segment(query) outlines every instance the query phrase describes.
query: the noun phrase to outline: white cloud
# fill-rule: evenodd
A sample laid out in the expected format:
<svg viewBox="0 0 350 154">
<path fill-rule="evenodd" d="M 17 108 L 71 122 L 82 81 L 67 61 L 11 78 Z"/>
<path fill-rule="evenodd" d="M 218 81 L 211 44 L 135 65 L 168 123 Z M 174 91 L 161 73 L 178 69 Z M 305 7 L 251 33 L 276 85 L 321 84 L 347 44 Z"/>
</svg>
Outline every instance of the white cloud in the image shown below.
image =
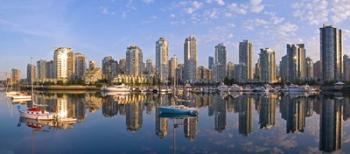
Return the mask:
<svg viewBox="0 0 350 154">
<path fill-rule="evenodd" d="M 284 23 L 280 25 L 279 24 L 278 31 L 278 32 L 281 36 L 286 37 L 291 36 L 295 36 L 295 32 L 297 31 L 298 27 L 296 24 L 293 24 L 289 22 L 285 22 L 287 23 Z"/>
<path fill-rule="evenodd" d="M 332 20 L 334 23 L 338 23 L 348 19 L 350 18 L 350 0 L 334 0 L 333 7 L 331 9 L 332 15 L 333 13 Z"/>
<path fill-rule="evenodd" d="M 313 25 L 319 25 L 328 21 L 328 16 L 329 14 L 327 9 L 329 4 L 327 0 L 300 0 L 298 1 L 292 5 L 293 10 L 294 8 L 294 12 L 293 14 L 294 16 L 306 21 L 310 24 Z"/>
<path fill-rule="evenodd" d="M 259 13 L 264 10 L 264 5 L 262 5 L 262 0 L 250 0 L 250 11 L 255 13 Z"/>
<path fill-rule="evenodd" d="M 189 7 L 185 8 L 186 12 L 186 13 L 191 14 L 197 10 L 200 9 L 203 4 L 202 2 L 197 1 L 193 1 Z"/>
<path fill-rule="evenodd" d="M 227 6 L 229 13 L 228 11 L 226 15 L 229 16 L 230 16 L 233 14 L 231 13 L 236 14 L 240 14 L 242 15 L 247 13 L 247 6 L 245 5 L 233 3 L 232 3 Z"/>
<path fill-rule="evenodd" d="M 218 5 L 222 6 L 226 5 L 225 4 L 224 0 L 215 0 Z"/>
<path fill-rule="evenodd" d="M 294 16 L 306 21 L 310 24 L 313 25 L 319 25 L 324 23 L 331 22 L 335 24 L 340 23 L 346 20 L 350 19 L 350 1 L 348 0 L 299 0 L 291 6 L 294 10 L 293 16 L 294 14 Z"/>
</svg>

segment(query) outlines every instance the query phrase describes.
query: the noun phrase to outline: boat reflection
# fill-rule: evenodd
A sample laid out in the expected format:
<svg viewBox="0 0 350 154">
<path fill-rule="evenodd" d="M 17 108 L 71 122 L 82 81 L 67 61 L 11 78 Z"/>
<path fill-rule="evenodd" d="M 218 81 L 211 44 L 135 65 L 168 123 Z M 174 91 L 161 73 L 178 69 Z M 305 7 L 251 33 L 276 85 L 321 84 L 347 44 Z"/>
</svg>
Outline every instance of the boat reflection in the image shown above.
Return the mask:
<svg viewBox="0 0 350 154">
<path fill-rule="evenodd" d="M 208 116 L 209 120 L 202 123 L 209 123 L 214 131 L 218 133 L 227 133 L 228 126 L 232 126 L 229 121 L 230 116 L 236 116 L 238 121 L 237 133 L 243 137 L 248 138 L 258 131 L 276 131 L 273 127 L 277 127 L 277 121 L 281 119 L 285 121 L 285 127 L 285 134 L 293 135 L 305 133 L 308 118 L 319 118 L 319 139 L 319 150 L 326 152 L 331 152 L 336 151 L 342 148 L 343 122 L 350 118 L 350 97 L 339 94 L 306 95 L 302 94 L 287 94 L 283 95 L 271 93 L 265 94 L 227 94 L 223 95 L 217 94 L 199 94 L 182 96 L 192 101 L 184 105 L 199 109 L 199 115 L 194 117 L 188 116 L 170 116 L 165 115 L 159 116 L 158 106 L 168 106 L 174 104 L 175 100 L 172 95 L 146 94 L 108 95 L 102 96 L 97 93 L 83 93 L 75 94 L 53 93 L 36 93 L 33 98 L 36 103 L 39 104 L 41 109 L 57 114 L 58 116 L 57 120 L 51 121 L 40 121 L 21 118 L 19 124 L 24 124 L 30 128 L 37 131 L 54 128 L 62 129 L 73 128 L 76 123 L 83 122 L 86 118 L 87 112 L 95 112 L 101 110 L 104 117 L 109 118 L 119 116 L 125 118 L 125 124 L 127 132 L 136 132 L 141 130 L 144 123 L 145 114 L 154 116 L 154 127 L 155 135 L 162 139 L 167 138 L 169 134 L 170 124 L 173 119 L 182 125 L 176 125 L 176 127 L 182 127 L 184 137 L 190 140 L 195 140 L 199 132 L 199 119 L 203 116 Z M 33 107 L 32 101 L 25 103 L 26 107 Z"/>
</svg>

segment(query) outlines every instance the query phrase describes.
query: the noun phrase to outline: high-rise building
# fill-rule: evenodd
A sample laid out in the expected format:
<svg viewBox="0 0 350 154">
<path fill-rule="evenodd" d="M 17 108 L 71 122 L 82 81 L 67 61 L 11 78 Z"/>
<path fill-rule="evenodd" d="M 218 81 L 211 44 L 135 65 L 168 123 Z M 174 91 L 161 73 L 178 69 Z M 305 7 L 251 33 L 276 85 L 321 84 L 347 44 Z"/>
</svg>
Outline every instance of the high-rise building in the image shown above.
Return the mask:
<svg viewBox="0 0 350 154">
<path fill-rule="evenodd" d="M 235 64 L 234 67 L 234 77 L 235 81 L 240 82 L 238 83 L 242 83 L 246 82 L 244 73 L 243 73 L 246 66 L 244 66 L 246 65 L 242 63 L 240 64 Z"/>
<path fill-rule="evenodd" d="M 28 64 L 27 67 L 27 81 L 29 84 L 33 83 L 36 79 L 36 66 L 32 64 Z"/>
<path fill-rule="evenodd" d="M 143 56 L 142 51 L 139 47 L 135 45 L 132 45 L 128 47 L 126 53 L 126 74 L 131 75 L 138 76 L 142 75 L 142 74 Z"/>
<path fill-rule="evenodd" d="M 226 75 L 226 69 L 227 53 L 225 45 L 222 43 L 221 43 L 215 46 L 215 48 L 214 67 L 214 79 L 216 82 L 220 82 L 223 81 Z"/>
<path fill-rule="evenodd" d="M 273 49 L 269 48 L 264 48 L 266 49 L 261 49 L 261 53 L 259 54 L 260 66 L 260 80 L 261 82 L 272 83 L 276 82 L 276 69 L 275 56 L 275 52 Z"/>
<path fill-rule="evenodd" d="M 42 80 L 44 80 L 48 78 L 47 73 L 48 75 L 47 71 L 48 71 L 47 67 L 47 63 L 49 63 L 45 60 L 41 60 L 37 61 L 37 79 Z"/>
<path fill-rule="evenodd" d="M 235 67 L 233 63 L 229 61 L 227 65 L 227 69 L 226 76 L 230 79 L 234 78 L 234 67 Z"/>
<path fill-rule="evenodd" d="M 158 75 L 161 82 L 166 82 L 168 79 L 169 71 L 168 54 L 168 41 L 161 37 L 156 43 L 156 70 Z"/>
<path fill-rule="evenodd" d="M 288 81 L 294 82 L 296 81 L 305 80 L 306 72 L 305 68 L 306 64 L 305 60 L 306 56 L 305 53 L 305 49 L 304 44 L 287 44 L 287 48 L 288 64 Z"/>
<path fill-rule="evenodd" d="M 188 36 L 190 37 L 186 38 L 184 45 L 184 76 L 183 81 L 194 82 L 196 79 L 197 59 L 197 47 L 196 38 L 193 36 Z"/>
<path fill-rule="evenodd" d="M 209 56 L 208 59 L 208 67 L 209 69 L 213 69 L 214 62 L 214 58 L 211 56 Z"/>
<path fill-rule="evenodd" d="M 83 79 L 85 72 L 87 68 L 86 67 L 86 59 L 85 55 L 84 55 L 80 53 L 75 53 L 75 61 L 76 77 L 79 79 Z"/>
<path fill-rule="evenodd" d="M 350 57 L 348 55 L 344 55 L 343 58 L 343 64 L 344 62 L 343 67 L 344 67 L 343 78 L 344 81 L 350 81 Z"/>
<path fill-rule="evenodd" d="M 153 64 L 152 59 L 147 59 L 146 62 L 145 70 L 146 74 L 148 74 L 150 76 L 154 75 L 154 68 Z"/>
<path fill-rule="evenodd" d="M 205 82 L 209 82 L 211 79 L 211 70 L 206 68 L 203 66 L 199 66 L 197 69 L 197 77 L 198 81 Z"/>
<path fill-rule="evenodd" d="M 309 57 L 307 57 L 306 60 L 306 74 L 305 72 L 306 76 L 306 80 L 311 81 L 309 80 L 313 80 L 314 76 L 313 68 L 313 64 L 314 64 L 311 58 Z"/>
<path fill-rule="evenodd" d="M 75 54 L 73 52 L 69 52 L 68 54 L 67 65 L 67 74 L 69 79 L 73 79 L 75 76 L 76 69 L 75 66 L 76 66 L 75 63 L 76 65 L 75 60 Z"/>
<path fill-rule="evenodd" d="M 126 72 L 126 59 L 123 58 L 119 60 L 118 71 L 120 74 L 125 74 Z"/>
<path fill-rule="evenodd" d="M 11 85 L 17 84 L 20 83 L 21 77 L 21 71 L 18 69 L 12 69 L 11 72 L 11 79 L 10 77 L 11 81 Z"/>
<path fill-rule="evenodd" d="M 283 56 L 281 61 L 280 62 L 280 66 L 279 64 L 280 68 L 280 74 L 279 74 L 281 78 L 282 81 L 284 82 L 288 82 L 289 80 L 288 76 L 289 77 L 288 59 L 288 56 L 286 55 L 284 56 Z"/>
<path fill-rule="evenodd" d="M 176 77 L 176 73 L 177 63 L 177 59 L 175 55 L 169 60 L 169 77 L 171 80 L 172 82 Z"/>
<path fill-rule="evenodd" d="M 239 63 L 244 65 L 245 66 L 242 71 L 243 75 L 243 82 L 245 82 L 249 81 L 253 79 L 253 58 L 252 54 L 253 46 L 251 42 L 247 40 L 243 40 L 243 41 L 239 43 Z"/>
<path fill-rule="evenodd" d="M 103 78 L 107 80 L 108 81 L 112 81 L 115 76 L 117 76 L 118 72 L 118 62 L 115 60 L 110 56 L 106 57 L 102 60 L 102 68 Z"/>
<path fill-rule="evenodd" d="M 320 30 L 320 51 L 322 67 L 322 80 L 325 81 L 337 81 L 342 80 L 343 68 L 343 57 L 342 30 L 331 26 L 328 26 L 324 25 Z"/>
<path fill-rule="evenodd" d="M 74 65 L 74 55 L 71 48 L 59 47 L 61 48 L 56 48 L 54 54 L 54 66 L 55 78 L 60 79 L 66 79 L 71 76 L 74 72 L 74 69 L 75 67 L 71 65 Z"/>
<path fill-rule="evenodd" d="M 322 65 L 320 60 L 316 61 L 313 65 L 314 79 L 317 80 L 321 80 L 322 76 Z"/>
<path fill-rule="evenodd" d="M 178 83 L 183 81 L 184 73 L 183 75 L 184 69 L 184 65 L 182 64 L 178 64 L 176 70 L 176 78 Z"/>
<path fill-rule="evenodd" d="M 55 61 L 51 60 L 47 62 L 47 67 L 46 65 L 47 73 L 47 78 L 52 79 L 56 78 L 55 73 L 55 67 L 54 62 Z"/>
</svg>

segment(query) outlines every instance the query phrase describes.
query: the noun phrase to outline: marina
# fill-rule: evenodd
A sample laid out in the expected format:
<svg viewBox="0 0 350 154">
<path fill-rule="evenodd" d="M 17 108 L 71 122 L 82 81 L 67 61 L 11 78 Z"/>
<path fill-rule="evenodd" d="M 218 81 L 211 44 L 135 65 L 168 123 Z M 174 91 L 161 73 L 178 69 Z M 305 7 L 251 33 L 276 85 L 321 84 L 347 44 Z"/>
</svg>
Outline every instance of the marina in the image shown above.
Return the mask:
<svg viewBox="0 0 350 154">
<path fill-rule="evenodd" d="M 341 152 L 350 150 L 346 139 L 350 133 L 350 126 L 348 122 L 350 118 L 350 95 L 342 93 L 324 93 L 320 94 L 296 93 L 262 93 L 234 92 L 205 94 L 187 93 L 175 97 L 171 94 L 145 93 L 130 93 L 123 95 L 103 95 L 99 92 L 72 93 L 56 92 L 42 92 L 34 91 L 33 100 L 21 103 L 14 102 L 4 93 L 0 93 L 0 118 L 3 123 L 0 128 L 0 153 L 27 153 L 27 151 L 34 151 L 31 153 L 45 153 L 54 150 L 58 153 L 192 153 L 210 153 L 214 152 L 227 153 L 300 153 Z M 188 114 L 179 112 L 195 110 L 197 114 Z M 174 105 L 186 110 L 173 110 Z M 34 112 L 39 114 L 24 114 L 29 112 Z M 136 145 L 140 148 L 132 148 Z"/>
</svg>

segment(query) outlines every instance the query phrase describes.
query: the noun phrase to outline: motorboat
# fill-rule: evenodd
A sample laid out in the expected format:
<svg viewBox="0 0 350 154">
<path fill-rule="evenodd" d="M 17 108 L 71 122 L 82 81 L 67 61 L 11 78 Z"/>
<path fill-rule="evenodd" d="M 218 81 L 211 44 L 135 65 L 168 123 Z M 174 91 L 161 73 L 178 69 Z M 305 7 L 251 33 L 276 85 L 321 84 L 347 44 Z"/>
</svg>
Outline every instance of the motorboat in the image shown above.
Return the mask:
<svg viewBox="0 0 350 154">
<path fill-rule="evenodd" d="M 234 92 L 239 92 L 243 91 L 242 87 L 236 84 L 233 84 L 229 89 L 229 91 Z"/>
<path fill-rule="evenodd" d="M 229 87 L 222 82 L 221 83 L 218 87 L 218 90 L 221 92 L 227 92 L 229 89 Z"/>
<path fill-rule="evenodd" d="M 8 97 L 10 97 L 21 94 L 21 92 L 17 91 L 7 91 L 9 92 L 5 92 L 5 95 Z"/>
<path fill-rule="evenodd" d="M 56 116 L 55 114 L 44 110 L 36 107 L 32 107 L 34 108 L 29 108 L 25 110 L 20 110 L 19 108 L 20 116 L 20 117 L 29 119 L 42 120 L 54 120 Z"/>
<path fill-rule="evenodd" d="M 198 113 L 197 109 L 189 107 L 182 105 L 174 105 L 170 106 L 166 106 L 158 107 L 160 115 L 161 114 L 166 114 L 183 115 L 192 115 L 194 116 L 198 114 Z"/>
<path fill-rule="evenodd" d="M 115 92 L 130 92 L 131 88 L 130 90 L 130 87 L 125 85 L 126 84 L 120 84 L 122 85 L 118 85 L 108 86 L 104 85 L 101 89 L 102 91 Z"/>
<path fill-rule="evenodd" d="M 32 99 L 32 96 L 31 95 L 23 94 L 19 94 L 17 95 L 12 96 L 10 97 L 14 100 L 28 100 Z"/>
</svg>

